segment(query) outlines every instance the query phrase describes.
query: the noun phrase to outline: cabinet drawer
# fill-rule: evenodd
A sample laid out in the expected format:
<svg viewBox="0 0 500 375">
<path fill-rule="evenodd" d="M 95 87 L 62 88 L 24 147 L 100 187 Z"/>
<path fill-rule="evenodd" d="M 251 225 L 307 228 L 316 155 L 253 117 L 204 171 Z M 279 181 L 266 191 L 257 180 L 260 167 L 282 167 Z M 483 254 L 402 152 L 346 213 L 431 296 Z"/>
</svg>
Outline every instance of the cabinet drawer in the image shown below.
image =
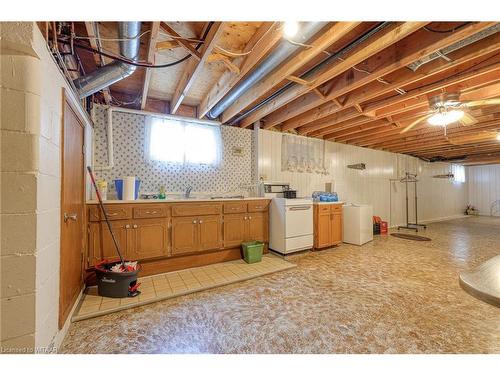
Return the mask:
<svg viewBox="0 0 500 375">
<path fill-rule="evenodd" d="M 104 207 L 109 220 L 115 220 L 128 219 L 132 218 L 132 208 L 130 207 L 123 206 L 105 205 Z M 99 221 L 104 220 L 104 216 L 99 206 L 93 206 L 95 207 L 90 207 L 89 212 L 89 221 Z"/>
<path fill-rule="evenodd" d="M 214 215 L 221 214 L 222 209 L 221 204 L 200 204 L 194 203 L 192 204 L 177 204 L 172 206 L 172 216 L 189 216 L 210 215 Z"/>
<path fill-rule="evenodd" d="M 331 205 L 331 210 L 332 214 L 334 212 L 342 212 L 342 205 L 338 204 L 335 204 Z"/>
<path fill-rule="evenodd" d="M 242 202 L 232 202 L 230 203 L 224 203 L 223 207 L 223 211 L 225 214 L 232 213 L 243 213 L 247 211 L 246 203 Z"/>
<path fill-rule="evenodd" d="M 268 201 L 253 201 L 248 203 L 248 212 L 262 212 L 267 210 L 270 202 Z"/>
<path fill-rule="evenodd" d="M 330 213 L 330 205 L 318 205 L 318 212 L 321 213 Z"/>
<path fill-rule="evenodd" d="M 133 218 L 145 218 L 168 217 L 168 206 L 162 205 L 142 205 L 139 207 L 133 207 Z"/>
</svg>

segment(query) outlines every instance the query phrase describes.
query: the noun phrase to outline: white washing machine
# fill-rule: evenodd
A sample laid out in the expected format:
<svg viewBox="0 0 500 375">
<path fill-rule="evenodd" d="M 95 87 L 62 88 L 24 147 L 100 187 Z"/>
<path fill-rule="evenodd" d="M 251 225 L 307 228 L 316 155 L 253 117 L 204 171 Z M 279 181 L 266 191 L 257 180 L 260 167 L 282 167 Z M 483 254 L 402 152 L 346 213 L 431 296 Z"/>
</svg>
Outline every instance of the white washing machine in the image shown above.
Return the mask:
<svg viewBox="0 0 500 375">
<path fill-rule="evenodd" d="M 373 208 L 371 205 L 357 204 L 347 204 L 343 206 L 343 242 L 358 245 L 362 245 L 373 240 Z"/>
</svg>

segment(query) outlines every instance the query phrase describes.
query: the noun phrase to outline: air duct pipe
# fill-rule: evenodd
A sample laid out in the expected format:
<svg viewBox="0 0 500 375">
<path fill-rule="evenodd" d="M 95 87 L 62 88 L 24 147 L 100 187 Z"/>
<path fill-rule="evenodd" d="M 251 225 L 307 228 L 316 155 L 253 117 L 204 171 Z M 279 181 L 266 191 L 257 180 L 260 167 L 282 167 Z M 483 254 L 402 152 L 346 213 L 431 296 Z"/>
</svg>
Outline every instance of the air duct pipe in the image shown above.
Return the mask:
<svg viewBox="0 0 500 375">
<path fill-rule="evenodd" d="M 99 91 L 129 76 L 135 72 L 136 66 L 119 61 L 115 61 L 102 67 L 91 73 L 78 78 L 73 81 L 80 99 L 82 99 Z M 118 33 L 120 41 L 120 54 L 126 58 L 134 61 L 138 61 L 140 41 L 139 36 L 141 28 L 141 22 L 119 22 L 118 27 Z"/>
<path fill-rule="evenodd" d="M 274 52 L 272 53 L 261 63 L 243 80 L 229 91 L 229 93 L 210 110 L 206 116 L 210 119 L 215 119 L 231 105 L 246 91 L 264 77 L 270 73 L 300 48 L 304 48 L 300 44 L 306 43 L 328 23 L 326 22 L 304 22 L 300 24 L 300 29 L 297 35 L 293 37 L 292 41 L 297 43 L 293 43 L 285 39 L 282 40 Z"/>
</svg>

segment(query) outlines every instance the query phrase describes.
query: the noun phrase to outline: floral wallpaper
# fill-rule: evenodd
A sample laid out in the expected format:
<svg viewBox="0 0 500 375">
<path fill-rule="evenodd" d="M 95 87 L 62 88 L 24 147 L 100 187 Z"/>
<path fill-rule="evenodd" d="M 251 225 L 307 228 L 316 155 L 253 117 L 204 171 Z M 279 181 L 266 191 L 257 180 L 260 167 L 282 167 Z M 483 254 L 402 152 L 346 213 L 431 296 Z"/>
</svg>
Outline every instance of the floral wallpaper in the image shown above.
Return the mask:
<svg viewBox="0 0 500 375">
<path fill-rule="evenodd" d="M 251 130 L 227 126 L 221 126 L 223 145 L 223 159 L 220 167 L 198 166 L 183 167 L 159 162 L 147 162 L 144 158 L 144 133 L 145 115 L 113 112 L 113 133 L 114 167 L 108 171 L 100 171 L 95 167 L 95 173 L 97 178 L 106 180 L 112 187 L 112 180 L 126 176 L 137 176 L 141 181 L 140 193 L 157 193 L 162 184 L 166 187 L 167 192 L 183 192 L 187 186 L 192 186 L 194 192 L 228 192 L 243 191 L 242 186 L 252 182 L 252 172 L 253 139 Z M 97 106 L 95 116 L 94 141 L 94 165 L 108 165 L 107 144 L 107 116 L 105 107 Z M 241 156 L 233 156 L 233 147 L 240 147 L 244 150 Z"/>
</svg>

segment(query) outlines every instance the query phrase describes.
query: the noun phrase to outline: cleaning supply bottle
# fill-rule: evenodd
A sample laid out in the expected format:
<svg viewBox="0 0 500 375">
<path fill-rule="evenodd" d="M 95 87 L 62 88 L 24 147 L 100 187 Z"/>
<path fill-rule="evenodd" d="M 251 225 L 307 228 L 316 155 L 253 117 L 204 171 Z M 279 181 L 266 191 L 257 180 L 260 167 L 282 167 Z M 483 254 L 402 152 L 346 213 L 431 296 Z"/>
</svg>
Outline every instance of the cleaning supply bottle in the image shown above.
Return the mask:
<svg viewBox="0 0 500 375">
<path fill-rule="evenodd" d="M 160 189 L 158 197 L 160 199 L 166 199 L 166 193 L 165 186 L 161 185 L 163 186 L 160 186 Z"/>
</svg>

